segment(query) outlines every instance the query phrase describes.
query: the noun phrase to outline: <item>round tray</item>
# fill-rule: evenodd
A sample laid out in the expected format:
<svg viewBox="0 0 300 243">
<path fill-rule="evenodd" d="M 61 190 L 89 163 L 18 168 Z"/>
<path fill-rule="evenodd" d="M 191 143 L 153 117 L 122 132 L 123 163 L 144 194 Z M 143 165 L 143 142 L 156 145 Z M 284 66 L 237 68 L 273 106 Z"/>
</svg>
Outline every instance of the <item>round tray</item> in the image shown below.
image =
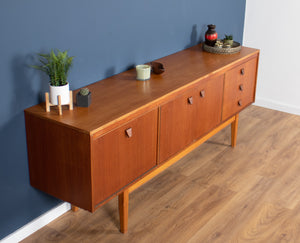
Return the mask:
<svg viewBox="0 0 300 243">
<path fill-rule="evenodd" d="M 240 43 L 236 42 L 233 42 L 233 44 L 231 48 L 222 48 L 209 46 L 204 43 L 203 44 L 203 50 L 211 53 L 220 54 L 232 54 L 240 52 L 241 48 L 241 47 Z"/>
</svg>

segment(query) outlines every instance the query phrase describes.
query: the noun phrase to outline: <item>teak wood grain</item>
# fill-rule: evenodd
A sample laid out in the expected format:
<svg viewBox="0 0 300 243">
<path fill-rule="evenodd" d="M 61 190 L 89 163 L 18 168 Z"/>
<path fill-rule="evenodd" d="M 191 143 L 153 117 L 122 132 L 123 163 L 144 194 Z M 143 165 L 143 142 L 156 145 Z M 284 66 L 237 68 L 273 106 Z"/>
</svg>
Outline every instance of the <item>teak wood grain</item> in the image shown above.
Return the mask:
<svg viewBox="0 0 300 243">
<path fill-rule="evenodd" d="M 157 116 L 158 110 L 154 109 L 146 114 L 133 120 L 114 130 L 100 137 L 92 139 L 91 152 L 92 159 L 93 197 L 94 204 L 96 206 L 104 200 L 112 195 L 112 192 L 117 192 L 127 185 L 152 168 L 156 165 L 156 153 L 157 149 L 156 145 L 157 139 Z M 126 129 L 131 129 L 131 137 L 127 136 Z"/>
<path fill-rule="evenodd" d="M 160 111 L 160 150 L 159 163 L 161 163 L 197 139 L 217 126 L 221 121 L 222 98 L 223 88 L 223 74 L 217 77 L 204 79 L 199 85 L 190 89 L 178 97 L 161 106 Z M 193 103 L 188 102 L 192 97 Z"/>
<path fill-rule="evenodd" d="M 259 50 L 243 47 L 241 52 L 233 55 L 215 55 L 201 51 L 201 44 L 193 47 L 158 60 L 163 63 L 167 71 L 161 75 L 152 75 L 150 80 L 143 82 L 135 80 L 135 70 L 130 70 L 93 84 L 89 86 L 93 96 L 93 104 L 87 108 L 76 107 L 73 111 L 64 110 L 63 115 L 59 117 L 54 109 L 46 113 L 42 104 L 26 109 L 25 114 L 29 164 L 31 185 L 72 204 L 73 208 L 79 207 L 92 212 L 119 194 L 120 206 L 121 231 L 126 233 L 128 216 L 128 199 L 123 192 L 130 192 L 153 175 L 157 174 L 226 126 L 232 122 L 232 147 L 236 144 L 238 120 L 238 113 L 254 101 Z"/>
<path fill-rule="evenodd" d="M 254 58 L 247 62 L 240 65 L 232 69 L 225 73 L 224 91 L 223 116 L 223 120 L 225 120 L 229 117 L 238 112 L 245 107 L 251 103 L 254 102 L 255 96 L 256 79 L 257 71 L 258 60 Z"/>
<path fill-rule="evenodd" d="M 91 169 L 90 156 L 90 136 L 87 134 L 83 134 L 73 129 L 61 125 L 50 120 L 41 120 L 37 117 L 25 113 L 28 155 L 30 178 L 31 185 L 39 189 L 63 200 L 71 202 L 77 206 L 90 210 L 92 210 L 91 185 L 91 180 L 90 173 Z"/>
<path fill-rule="evenodd" d="M 54 108 L 50 113 L 46 113 L 44 104 L 40 104 L 36 106 L 26 109 L 26 112 L 42 117 L 90 134 L 99 133 L 104 133 L 113 128 L 117 127 L 124 122 L 132 119 L 132 115 L 138 115 L 146 112 L 147 109 L 151 110 L 167 98 L 170 98 L 194 83 L 217 73 L 223 73 L 243 61 L 245 61 L 258 55 L 259 51 L 251 48 L 243 47 L 240 53 L 232 55 L 216 55 L 202 51 L 201 44 L 157 60 L 164 64 L 166 71 L 160 75 L 152 74 L 150 80 L 143 82 L 136 81 L 136 74 L 134 68 L 127 71 L 95 83 L 88 86 L 92 93 L 92 104 L 87 108 L 74 106 L 73 111 L 63 110 L 63 116 L 59 117 Z M 76 95 L 76 90 L 72 95 Z"/>
</svg>

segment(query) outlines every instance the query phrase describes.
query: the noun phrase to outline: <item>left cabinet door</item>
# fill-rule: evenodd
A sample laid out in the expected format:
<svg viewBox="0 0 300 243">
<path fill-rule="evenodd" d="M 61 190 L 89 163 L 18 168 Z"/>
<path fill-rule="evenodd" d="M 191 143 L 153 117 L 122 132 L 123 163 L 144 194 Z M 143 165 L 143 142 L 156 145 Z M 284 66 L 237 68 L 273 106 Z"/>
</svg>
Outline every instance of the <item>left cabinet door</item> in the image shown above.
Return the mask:
<svg viewBox="0 0 300 243">
<path fill-rule="evenodd" d="M 95 209 L 104 201 L 141 176 L 156 165 L 157 137 L 157 123 L 158 111 L 155 109 L 125 124 L 120 127 L 105 134 L 99 137 L 95 136 L 92 140 L 92 149 L 91 153 L 92 157 L 92 185 L 94 208 Z"/>
</svg>

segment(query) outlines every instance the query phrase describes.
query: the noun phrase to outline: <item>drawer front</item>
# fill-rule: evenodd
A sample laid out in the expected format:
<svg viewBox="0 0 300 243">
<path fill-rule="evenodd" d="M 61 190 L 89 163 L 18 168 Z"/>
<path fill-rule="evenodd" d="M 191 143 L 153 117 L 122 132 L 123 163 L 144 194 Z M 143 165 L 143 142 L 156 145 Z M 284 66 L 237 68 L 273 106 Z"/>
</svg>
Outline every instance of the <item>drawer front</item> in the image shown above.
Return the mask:
<svg viewBox="0 0 300 243">
<path fill-rule="evenodd" d="M 222 119 L 223 121 L 229 118 L 253 102 L 255 98 L 256 76 L 257 62 L 257 58 L 254 58 L 228 71 L 225 75 L 224 91 L 223 112 Z"/>
<path fill-rule="evenodd" d="M 161 106 L 160 111 L 160 124 L 159 163 L 161 163 L 182 150 L 194 141 L 215 127 L 221 120 L 222 97 L 223 85 L 223 75 L 211 79 L 202 80 L 200 84 L 195 88 L 189 90 L 180 96 L 169 102 Z"/>
<path fill-rule="evenodd" d="M 92 143 L 92 175 L 93 197 L 94 207 L 136 179 L 156 165 L 157 137 L 157 108 L 100 137 L 93 140 Z"/>
</svg>

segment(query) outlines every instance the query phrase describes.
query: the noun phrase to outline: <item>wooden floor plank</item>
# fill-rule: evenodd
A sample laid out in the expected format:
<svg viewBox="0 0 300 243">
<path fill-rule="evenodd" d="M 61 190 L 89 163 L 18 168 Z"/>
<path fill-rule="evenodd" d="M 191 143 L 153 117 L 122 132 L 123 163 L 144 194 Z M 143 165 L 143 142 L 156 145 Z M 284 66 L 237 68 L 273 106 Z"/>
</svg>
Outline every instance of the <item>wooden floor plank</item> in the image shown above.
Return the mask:
<svg viewBox="0 0 300 243">
<path fill-rule="evenodd" d="M 231 191 L 221 187 L 213 186 L 209 186 L 206 191 L 198 197 L 183 210 L 178 213 L 174 211 L 174 216 L 168 221 L 166 225 L 165 230 L 161 230 L 159 235 L 161 235 L 160 240 L 163 242 L 186 242 L 186 239 L 190 238 L 210 220 L 213 216 L 217 214 L 220 209 L 221 208 L 228 203 L 235 193 Z"/>
<path fill-rule="evenodd" d="M 297 208 L 293 209 L 288 217 L 283 221 L 281 223 L 277 229 L 277 231 L 271 236 L 269 240 L 270 242 L 279 243 L 285 242 L 294 243 L 298 243 L 300 238 L 300 209 L 299 205 L 298 204 Z"/>
<path fill-rule="evenodd" d="M 280 227 L 283 221 L 287 220 L 292 216 L 291 211 L 278 205 L 269 203 L 265 203 L 254 212 L 252 217 L 249 218 L 242 228 L 237 234 L 232 237 L 236 242 L 254 242 L 261 243 L 270 242 L 270 240 Z"/>
<path fill-rule="evenodd" d="M 92 214 L 81 209 L 77 212 L 68 212 L 30 236 L 21 242 L 113 242 L 147 243 L 174 242 L 256 242 L 272 243 L 279 242 L 300 242 L 300 116 L 285 113 L 254 106 L 250 106 L 240 114 L 237 147 L 233 149 L 230 145 L 230 127 L 226 128 L 162 173 L 130 194 L 128 234 L 120 234 L 119 229 L 118 202 L 115 198 Z"/>
<path fill-rule="evenodd" d="M 282 148 L 277 155 L 269 165 L 268 175 L 277 176 L 276 182 L 274 187 L 268 191 L 268 197 L 270 201 L 276 201 L 284 207 L 291 209 L 295 208 L 299 204 L 300 200 L 300 182 L 299 178 L 300 172 L 300 130 L 299 133 L 295 134 L 293 139 L 289 140 L 291 142 L 286 144 L 288 145 Z M 265 164 L 264 170 L 267 171 L 267 167 Z M 260 171 L 259 174 L 263 174 Z M 266 173 L 263 175 L 266 176 Z"/>
<path fill-rule="evenodd" d="M 273 179 L 256 177 L 256 183 L 250 188 L 248 192 L 241 192 L 236 194 L 228 204 L 227 204 L 194 235 L 188 242 L 197 242 L 201 239 L 200 243 L 213 242 L 228 242 L 228 239 L 232 240 L 232 238 L 235 234 L 241 230 L 241 226 L 246 223 L 253 213 L 263 203 L 262 199 L 272 184 Z"/>
</svg>

